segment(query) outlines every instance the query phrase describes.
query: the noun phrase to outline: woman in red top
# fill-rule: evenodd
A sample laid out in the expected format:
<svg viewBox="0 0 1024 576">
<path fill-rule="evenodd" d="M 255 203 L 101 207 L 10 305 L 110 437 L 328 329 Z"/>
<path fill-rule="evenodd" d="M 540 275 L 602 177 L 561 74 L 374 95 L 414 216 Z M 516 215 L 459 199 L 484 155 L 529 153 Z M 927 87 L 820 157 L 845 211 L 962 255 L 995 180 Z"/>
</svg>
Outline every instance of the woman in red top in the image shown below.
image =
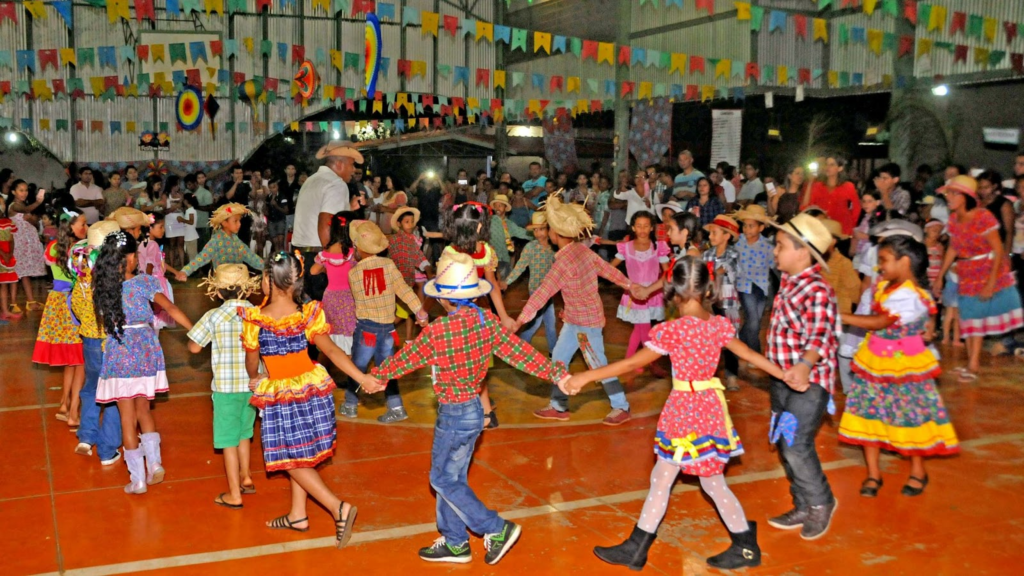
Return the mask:
<svg viewBox="0 0 1024 576">
<path fill-rule="evenodd" d="M 836 155 L 825 158 L 824 169 L 825 178 L 814 182 L 811 187 L 809 197 L 802 203 L 801 210 L 811 205 L 819 206 L 828 214 L 829 218 L 837 221 L 841 224 L 843 234 L 851 235 L 860 217 L 861 209 L 859 196 L 853 184 L 847 180 L 844 171 L 846 160 Z"/>
</svg>

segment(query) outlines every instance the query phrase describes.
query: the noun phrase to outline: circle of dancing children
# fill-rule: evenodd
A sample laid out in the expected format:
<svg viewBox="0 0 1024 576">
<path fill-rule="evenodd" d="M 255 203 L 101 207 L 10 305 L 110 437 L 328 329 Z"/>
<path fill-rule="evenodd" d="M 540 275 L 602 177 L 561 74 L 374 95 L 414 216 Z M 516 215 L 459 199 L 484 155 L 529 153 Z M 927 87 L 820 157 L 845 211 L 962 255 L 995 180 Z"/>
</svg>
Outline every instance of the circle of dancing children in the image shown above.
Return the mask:
<svg viewBox="0 0 1024 576">
<path fill-rule="evenodd" d="M 133 236 L 119 230 L 104 239 L 93 272 L 93 297 L 95 313 L 106 334 L 102 365 L 97 386 L 96 402 L 100 404 L 117 403 L 120 415 L 125 459 L 130 475 L 130 483 L 125 486 L 125 493 L 144 494 L 148 486 L 162 482 L 165 474 L 162 464 L 160 437 L 149 405 L 156 394 L 169 391 L 163 352 L 153 326 L 154 316 L 153 303 L 167 311 L 170 316 L 188 330 L 192 327 L 191 321 L 165 296 L 158 280 L 152 276 L 138 273 L 137 242 Z"/>
<path fill-rule="evenodd" d="M 366 390 L 376 389 L 377 381 L 359 371 L 348 357 L 329 337 L 330 328 L 321 304 L 315 300 L 303 304 L 303 263 L 295 256 L 280 251 L 268 258 L 263 274 L 262 288 L 266 298 L 262 306 L 238 309 L 243 321 L 241 340 L 246 353 L 245 366 L 253 393 L 251 403 L 262 413 L 261 437 L 266 472 L 286 471 L 290 477 L 291 505 L 289 512 L 267 523 L 269 528 L 308 532 L 307 497 L 311 496 L 332 514 L 336 530 L 336 547 L 343 547 L 350 539 L 357 508 L 339 499 L 325 483 L 315 468 L 335 452 L 337 433 L 333 391 L 337 387 L 324 367 L 310 359 L 308 349 L 312 343 L 338 368 Z M 261 360 L 268 371 L 265 375 L 258 372 Z"/>
<path fill-rule="evenodd" d="M 710 566 L 728 569 L 760 565 L 760 549 L 757 543 L 755 522 L 748 522 L 741 505 L 725 481 L 724 470 L 729 458 L 743 454 L 743 448 L 729 415 L 722 384 L 715 374 L 723 347 L 778 379 L 783 377 L 783 371 L 736 338 L 736 330 L 730 319 L 709 313 L 705 308 L 717 299 L 717 288 L 706 263 L 688 255 L 675 263 L 665 284 L 665 295 L 679 310 L 679 318 L 655 326 L 645 349 L 624 360 L 605 367 L 576 374 L 560 387 L 570 395 L 575 394 L 588 382 L 624 374 L 654 362 L 664 355 L 669 355 L 672 366 L 672 390 L 659 417 L 654 449 L 658 459 L 651 473 L 651 486 L 640 517 L 629 538 L 620 545 L 594 548 L 595 554 L 604 561 L 638 570 L 645 565 L 648 553 L 667 508 L 673 485 L 680 472 L 698 476 L 703 490 L 713 501 L 730 534 L 732 545 L 724 552 L 706 559 Z"/>
</svg>

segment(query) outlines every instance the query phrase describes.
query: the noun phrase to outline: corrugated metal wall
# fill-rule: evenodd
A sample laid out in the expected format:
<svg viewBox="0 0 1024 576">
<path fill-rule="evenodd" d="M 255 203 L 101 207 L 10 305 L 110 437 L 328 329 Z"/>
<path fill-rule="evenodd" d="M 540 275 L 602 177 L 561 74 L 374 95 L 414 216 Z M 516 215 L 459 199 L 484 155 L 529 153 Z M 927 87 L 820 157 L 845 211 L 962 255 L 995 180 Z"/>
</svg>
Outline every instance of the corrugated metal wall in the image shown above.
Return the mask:
<svg viewBox="0 0 1024 576">
<path fill-rule="evenodd" d="M 1024 23 L 1024 1 L 1016 0 L 935 0 L 932 4 L 947 7 L 947 16 L 942 31 L 936 30 L 928 32 L 928 21 L 919 21 L 916 30 L 916 39 L 930 39 L 937 43 L 943 42 L 968 46 L 968 54 L 966 62 L 954 62 L 955 58 L 953 51 L 935 47 L 930 54 L 916 59 L 914 72 L 915 76 L 926 77 L 937 75 L 949 76 L 959 74 L 982 72 L 988 70 L 1009 70 L 1011 66 L 1009 55 L 1005 56 L 1000 64 L 989 66 L 975 62 L 975 48 L 1019 53 L 1024 51 L 1024 38 L 1019 37 L 1009 44 L 1003 24 L 1005 21 Z M 996 32 L 994 41 L 990 42 L 984 38 L 969 38 L 965 32 L 949 33 L 950 20 L 955 12 L 963 12 L 969 15 L 976 15 L 996 19 Z"/>
</svg>

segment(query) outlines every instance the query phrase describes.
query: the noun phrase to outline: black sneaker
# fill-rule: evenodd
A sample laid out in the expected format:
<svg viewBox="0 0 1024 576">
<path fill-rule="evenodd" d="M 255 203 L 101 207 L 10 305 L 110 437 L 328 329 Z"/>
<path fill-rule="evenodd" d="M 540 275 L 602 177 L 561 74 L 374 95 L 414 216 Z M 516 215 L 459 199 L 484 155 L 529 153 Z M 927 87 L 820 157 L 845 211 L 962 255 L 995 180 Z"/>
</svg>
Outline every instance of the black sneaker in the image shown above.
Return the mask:
<svg viewBox="0 0 1024 576">
<path fill-rule="evenodd" d="M 834 499 L 830 505 L 812 506 L 808 509 L 807 516 L 801 530 L 801 537 L 806 540 L 814 540 L 819 538 L 826 534 L 828 530 L 838 504 L 838 500 Z"/>
<path fill-rule="evenodd" d="M 808 510 L 802 510 L 795 508 L 783 514 L 769 519 L 768 523 L 775 528 L 785 530 L 792 530 L 800 528 L 803 526 L 808 517 Z"/>
<path fill-rule="evenodd" d="M 504 525 L 501 532 L 494 534 L 486 534 L 484 537 L 484 543 L 486 550 L 485 562 L 490 565 L 497 564 L 516 542 L 520 536 L 521 532 L 521 527 L 515 523 L 505 520 Z"/>
<path fill-rule="evenodd" d="M 463 564 L 471 562 L 472 555 L 468 541 L 460 546 L 453 546 L 447 543 L 445 537 L 441 535 L 431 546 L 420 549 L 419 556 L 422 560 L 430 562 L 437 562 L 456 563 Z"/>
</svg>

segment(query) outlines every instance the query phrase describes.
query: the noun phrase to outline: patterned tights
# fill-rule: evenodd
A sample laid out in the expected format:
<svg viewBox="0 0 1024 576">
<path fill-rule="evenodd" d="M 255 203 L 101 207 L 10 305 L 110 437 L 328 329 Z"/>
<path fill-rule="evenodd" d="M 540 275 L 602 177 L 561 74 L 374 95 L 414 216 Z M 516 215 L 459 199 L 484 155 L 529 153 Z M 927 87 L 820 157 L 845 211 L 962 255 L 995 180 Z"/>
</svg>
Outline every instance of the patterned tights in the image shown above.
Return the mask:
<svg viewBox="0 0 1024 576">
<path fill-rule="evenodd" d="M 655 533 L 666 512 L 672 487 L 679 472 L 679 466 L 659 458 L 651 473 L 651 487 L 637 526 L 642 530 L 649 533 Z M 710 477 L 700 477 L 701 488 L 714 502 L 722 519 L 731 533 L 738 533 L 748 531 L 748 525 L 742 506 L 728 486 L 722 474 Z"/>
</svg>

